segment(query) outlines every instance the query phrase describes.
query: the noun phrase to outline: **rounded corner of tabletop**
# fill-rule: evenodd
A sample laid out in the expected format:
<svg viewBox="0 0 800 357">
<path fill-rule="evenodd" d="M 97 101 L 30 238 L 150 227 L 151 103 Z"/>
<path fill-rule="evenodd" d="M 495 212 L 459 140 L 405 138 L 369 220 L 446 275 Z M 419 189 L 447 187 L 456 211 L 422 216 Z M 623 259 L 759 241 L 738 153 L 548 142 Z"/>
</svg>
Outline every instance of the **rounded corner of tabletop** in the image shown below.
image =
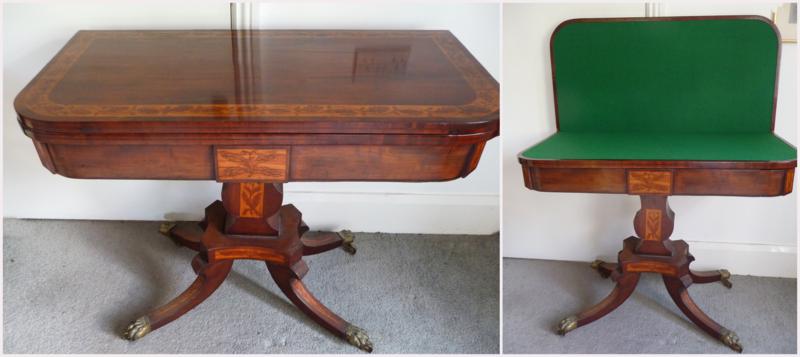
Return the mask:
<svg viewBox="0 0 800 357">
<path fill-rule="evenodd" d="M 233 181 L 441 181 L 464 177 L 475 169 L 486 142 L 499 134 L 499 84 L 449 31 L 361 30 L 230 30 L 104 31 L 84 30 L 76 33 L 16 98 L 15 107 L 23 132 L 33 140 L 43 165 L 53 172 L 74 178 L 175 179 Z"/>
</svg>

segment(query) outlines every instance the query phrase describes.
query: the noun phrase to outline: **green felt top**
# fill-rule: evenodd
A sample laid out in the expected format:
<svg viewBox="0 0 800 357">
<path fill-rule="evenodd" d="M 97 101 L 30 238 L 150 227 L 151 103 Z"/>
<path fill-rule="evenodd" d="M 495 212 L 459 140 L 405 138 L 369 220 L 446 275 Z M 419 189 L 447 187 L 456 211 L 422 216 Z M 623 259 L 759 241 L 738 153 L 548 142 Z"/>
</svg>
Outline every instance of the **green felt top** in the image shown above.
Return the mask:
<svg viewBox="0 0 800 357">
<path fill-rule="evenodd" d="M 650 21 L 582 22 L 566 23 L 554 35 L 552 46 L 560 131 L 746 132 L 771 132 L 779 39 L 770 24 L 757 19 L 729 19 Z"/>
<path fill-rule="evenodd" d="M 771 133 L 729 133 L 725 134 L 707 133 L 638 133 L 606 132 L 587 133 L 571 132 L 559 132 L 523 152 L 523 158 L 547 160 L 677 160 L 700 161 L 790 161 L 796 159 L 796 149 Z"/>
<path fill-rule="evenodd" d="M 523 158 L 538 159 L 771 161 L 795 160 L 796 150 L 772 134 L 772 126 L 779 40 L 774 28 L 762 18 L 724 18 L 720 19 L 619 20 L 613 21 L 565 22 L 553 34 L 551 53 L 553 64 L 559 133 L 522 153 Z"/>
</svg>

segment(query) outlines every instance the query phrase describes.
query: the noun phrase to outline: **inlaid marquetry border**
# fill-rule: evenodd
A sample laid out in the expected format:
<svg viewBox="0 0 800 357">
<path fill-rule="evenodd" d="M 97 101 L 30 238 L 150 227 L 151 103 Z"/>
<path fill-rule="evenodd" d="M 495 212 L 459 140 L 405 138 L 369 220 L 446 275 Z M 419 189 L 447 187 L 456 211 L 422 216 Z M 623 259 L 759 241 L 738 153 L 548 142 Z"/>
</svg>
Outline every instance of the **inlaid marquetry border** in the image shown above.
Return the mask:
<svg viewBox="0 0 800 357">
<path fill-rule="evenodd" d="M 239 36 L 265 36 L 280 38 L 431 38 L 450 62 L 456 67 L 476 94 L 470 103 L 459 105 L 386 105 L 316 104 L 197 104 L 85 105 L 66 105 L 52 101 L 49 96 L 70 68 L 96 38 L 119 38 L 120 34 L 128 38 L 162 37 L 173 36 L 205 38 L 210 37 L 230 37 L 230 31 L 120 31 L 80 32 L 74 36 L 56 57 L 40 73 L 33 86 L 24 91 L 21 96 L 32 105 L 25 109 L 41 115 L 60 117 L 209 117 L 232 116 L 307 117 L 345 118 L 362 117 L 401 118 L 415 117 L 424 118 L 457 118 L 487 116 L 495 114 L 499 107 L 499 93 L 496 83 L 477 61 L 472 58 L 453 35 L 443 31 L 320 31 L 268 30 L 264 31 L 243 31 Z"/>
</svg>

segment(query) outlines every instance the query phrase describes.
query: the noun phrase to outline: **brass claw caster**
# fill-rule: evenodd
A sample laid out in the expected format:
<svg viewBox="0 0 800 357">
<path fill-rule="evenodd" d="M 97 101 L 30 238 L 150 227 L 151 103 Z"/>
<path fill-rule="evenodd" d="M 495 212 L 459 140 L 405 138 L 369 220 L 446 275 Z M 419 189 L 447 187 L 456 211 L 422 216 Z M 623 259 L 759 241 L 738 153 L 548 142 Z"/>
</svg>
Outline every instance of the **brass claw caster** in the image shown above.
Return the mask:
<svg viewBox="0 0 800 357">
<path fill-rule="evenodd" d="M 723 269 L 719 271 L 719 272 L 721 276 L 720 281 L 725 287 L 729 289 L 732 288 L 732 284 L 730 280 L 731 275 L 730 272 L 725 269 Z"/>
<path fill-rule="evenodd" d="M 348 325 L 345 332 L 346 336 L 347 342 L 356 347 L 369 353 L 373 352 L 373 346 L 368 336 L 364 330 L 354 325 Z"/>
<path fill-rule="evenodd" d="M 730 348 L 739 353 L 743 353 L 743 348 L 739 341 L 739 337 L 737 336 L 735 332 L 728 330 L 723 328 L 720 332 L 721 332 L 720 341 L 726 345 Z"/>
<path fill-rule="evenodd" d="M 562 336 L 578 327 L 578 321 L 577 316 L 569 316 L 559 322 L 557 329 L 557 333 Z"/>
<path fill-rule="evenodd" d="M 123 332 L 122 337 L 127 340 L 132 341 L 138 340 L 148 334 L 151 330 L 150 321 L 146 316 L 131 322 L 126 328 Z"/>
<path fill-rule="evenodd" d="M 354 244 L 354 235 L 351 231 L 347 230 L 343 230 L 338 233 L 340 237 L 341 237 L 343 241 L 341 247 L 348 253 L 352 255 L 356 254 L 357 250 Z"/>
<path fill-rule="evenodd" d="M 176 227 L 177 223 L 173 222 L 163 222 L 160 226 L 159 231 L 161 234 L 169 238 L 175 245 L 180 246 L 181 246 L 181 244 L 173 238 L 170 234 L 171 231 Z"/>
<path fill-rule="evenodd" d="M 170 235 L 170 231 L 176 226 L 176 222 L 165 222 L 160 225 L 159 231 L 161 234 L 169 237 Z"/>
<path fill-rule="evenodd" d="M 602 278 L 608 278 L 610 275 L 610 273 L 604 269 L 601 269 L 601 265 L 605 263 L 604 261 L 598 259 L 598 260 L 593 261 L 591 264 L 591 268 L 595 270 L 600 274 Z"/>
</svg>

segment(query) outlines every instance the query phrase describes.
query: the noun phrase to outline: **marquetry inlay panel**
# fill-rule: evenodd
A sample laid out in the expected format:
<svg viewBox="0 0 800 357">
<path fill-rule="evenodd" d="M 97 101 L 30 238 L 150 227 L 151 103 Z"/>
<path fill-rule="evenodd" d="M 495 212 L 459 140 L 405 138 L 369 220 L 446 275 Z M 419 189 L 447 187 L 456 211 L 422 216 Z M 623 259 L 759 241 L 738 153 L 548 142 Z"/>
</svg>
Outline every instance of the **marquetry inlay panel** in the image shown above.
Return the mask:
<svg viewBox="0 0 800 357">
<path fill-rule="evenodd" d="M 672 183 L 672 171 L 658 171 L 636 170 L 628 170 L 628 193 L 637 195 L 644 194 L 662 194 L 667 195 L 671 193 Z"/>
<path fill-rule="evenodd" d="M 238 148 L 216 148 L 216 175 L 218 181 L 251 181 L 274 182 L 286 182 L 288 177 L 287 173 L 288 149 L 282 148 L 260 149 Z"/>
<path fill-rule="evenodd" d="M 657 209 L 645 209 L 645 240 L 654 240 L 656 241 L 661 240 L 661 227 L 662 211 Z"/>
<path fill-rule="evenodd" d="M 677 271 L 676 267 L 675 267 L 663 262 L 651 261 L 641 261 L 629 263 L 625 265 L 625 270 L 629 272 L 653 272 L 673 276 L 677 275 Z"/>
<path fill-rule="evenodd" d="M 261 218 L 263 215 L 264 187 L 264 183 L 252 183 L 246 182 L 240 184 L 239 207 L 239 216 L 247 218 Z"/>
</svg>

